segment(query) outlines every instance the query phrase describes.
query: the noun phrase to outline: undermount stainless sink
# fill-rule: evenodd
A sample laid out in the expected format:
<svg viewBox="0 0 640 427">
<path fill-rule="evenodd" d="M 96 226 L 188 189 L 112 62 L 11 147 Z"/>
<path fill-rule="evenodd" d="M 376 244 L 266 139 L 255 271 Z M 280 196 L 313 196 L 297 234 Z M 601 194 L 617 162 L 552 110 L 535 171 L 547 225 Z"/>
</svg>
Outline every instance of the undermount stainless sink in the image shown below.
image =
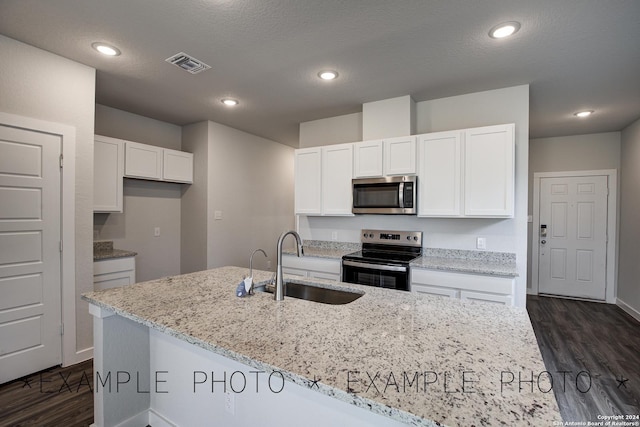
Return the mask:
<svg viewBox="0 0 640 427">
<path fill-rule="evenodd" d="M 317 302 L 325 304 L 337 305 L 341 305 L 350 303 L 361 297 L 363 294 L 347 291 L 320 287 L 301 283 L 294 281 L 285 281 L 285 296 L 304 300 Z M 267 284 L 264 288 L 265 292 L 275 293 L 275 285 L 271 284 Z"/>
</svg>

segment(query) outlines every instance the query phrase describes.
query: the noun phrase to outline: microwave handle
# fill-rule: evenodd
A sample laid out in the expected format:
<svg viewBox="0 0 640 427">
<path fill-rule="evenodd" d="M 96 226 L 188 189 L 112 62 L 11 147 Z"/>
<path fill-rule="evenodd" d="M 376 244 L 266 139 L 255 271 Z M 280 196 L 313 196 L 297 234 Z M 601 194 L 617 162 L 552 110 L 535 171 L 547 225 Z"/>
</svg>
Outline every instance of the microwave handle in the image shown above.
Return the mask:
<svg viewBox="0 0 640 427">
<path fill-rule="evenodd" d="M 399 183 L 399 206 L 400 208 L 404 208 L 404 190 L 405 184 L 406 183 L 403 182 Z"/>
</svg>

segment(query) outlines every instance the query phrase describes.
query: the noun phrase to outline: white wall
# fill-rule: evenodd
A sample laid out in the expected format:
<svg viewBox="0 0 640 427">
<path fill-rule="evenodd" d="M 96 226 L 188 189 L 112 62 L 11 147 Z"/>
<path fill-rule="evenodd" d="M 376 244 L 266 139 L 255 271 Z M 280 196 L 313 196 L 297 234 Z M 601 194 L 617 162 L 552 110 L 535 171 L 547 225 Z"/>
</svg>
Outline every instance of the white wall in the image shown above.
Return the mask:
<svg viewBox="0 0 640 427">
<path fill-rule="evenodd" d="M 208 149 L 209 122 L 199 122 L 182 128 L 182 146 L 184 150 L 194 154 L 194 183 L 183 187 L 182 191 L 181 212 L 181 274 L 204 270 L 207 268 L 207 243 L 208 185 Z"/>
<path fill-rule="evenodd" d="M 183 128 L 183 147 L 196 153 L 194 184 L 184 191 L 182 211 L 182 273 L 229 265 L 248 267 L 251 252 L 259 247 L 267 252 L 274 269 L 276 256 L 275 249 L 278 237 L 284 230 L 294 229 L 293 200 L 293 148 L 210 121 L 190 125 Z M 254 260 L 254 267 L 264 270 L 268 269 L 267 259 L 259 253 Z M 215 220 L 216 210 L 222 214 L 221 219 Z"/>
<path fill-rule="evenodd" d="M 96 240 L 113 240 L 115 248 L 136 251 L 136 281 L 145 281 L 167 276 L 180 274 L 180 237 L 181 195 L 184 184 L 157 182 L 132 179 L 124 179 L 124 202 L 123 213 L 107 213 L 94 214 L 94 232 L 97 232 Z M 181 127 L 102 105 L 96 105 L 95 122 L 95 133 L 101 135 L 174 149 L 181 149 Z M 160 227 L 160 237 L 154 237 L 154 227 Z"/>
<path fill-rule="evenodd" d="M 611 169 L 620 170 L 621 137 L 620 131 L 604 133 L 559 137 L 531 139 L 529 143 L 529 186 L 528 190 L 529 210 L 529 215 L 533 215 L 533 174 L 537 172 L 552 172 Z M 531 253 L 534 240 L 532 227 L 529 223 L 528 230 L 529 241 L 528 248 L 528 287 L 531 288 Z"/>
<path fill-rule="evenodd" d="M 322 119 L 300 123 L 300 127 L 299 148 L 313 147 L 318 146 L 359 141 L 363 139 L 363 131 L 362 127 L 363 121 L 363 114 L 359 112 L 345 115 Z"/>
<path fill-rule="evenodd" d="M 93 145 L 95 90 L 95 73 L 94 69 L 0 35 L 0 111 L 73 126 L 76 130 L 76 174 L 75 191 L 76 197 L 75 220 L 75 242 L 76 254 L 75 258 L 76 320 L 76 349 L 80 351 L 92 346 L 92 324 L 87 304 L 79 299 L 81 293 L 93 290 L 92 273 L 92 210 L 93 188 Z"/>
<path fill-rule="evenodd" d="M 350 218 L 300 217 L 300 228 L 303 237 L 320 240 L 330 240 L 332 231 L 338 231 L 338 240 L 358 242 L 361 228 L 421 230 L 425 233 L 425 247 L 465 249 L 475 249 L 476 237 L 481 236 L 487 238 L 487 250 L 516 253 L 518 271 L 516 304 L 524 306 L 526 295 L 527 257 L 527 206 L 529 134 L 529 85 L 513 87 L 416 103 L 416 130 L 417 134 L 509 123 L 516 123 L 516 150 L 515 217 L 511 219 L 440 219 L 394 216 L 373 216 L 363 215 Z M 300 147 L 310 146 L 301 140 Z"/>
<path fill-rule="evenodd" d="M 621 208 L 619 230 L 619 248 L 618 289 L 617 298 L 627 310 L 635 311 L 636 318 L 640 318 L 640 265 L 639 261 L 640 247 L 640 223 L 638 219 L 640 208 L 640 145 L 640 119 L 623 130 L 621 137 L 621 176 L 620 191 Z"/>
<path fill-rule="evenodd" d="M 207 268 L 229 265 L 248 267 L 250 254 L 256 248 L 264 248 L 275 269 L 277 239 L 282 232 L 294 228 L 294 218 L 293 185 L 294 181 L 293 166 L 294 152 L 293 148 L 213 122 L 209 122 L 208 218 L 207 233 L 208 241 Z M 254 268 L 267 269 L 266 259 L 260 254 L 254 258 Z M 216 211 L 222 212 L 222 219 L 216 221 L 214 217 Z"/>
</svg>

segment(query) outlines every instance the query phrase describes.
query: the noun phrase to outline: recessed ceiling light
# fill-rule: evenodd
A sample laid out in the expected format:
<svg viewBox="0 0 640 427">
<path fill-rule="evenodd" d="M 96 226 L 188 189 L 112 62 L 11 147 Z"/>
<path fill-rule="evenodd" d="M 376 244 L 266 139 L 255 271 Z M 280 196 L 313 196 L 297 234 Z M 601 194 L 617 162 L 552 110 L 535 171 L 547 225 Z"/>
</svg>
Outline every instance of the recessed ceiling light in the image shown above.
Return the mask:
<svg viewBox="0 0 640 427">
<path fill-rule="evenodd" d="M 515 21 L 511 21 L 509 22 L 502 23 L 493 27 L 489 32 L 490 37 L 498 39 L 510 36 L 517 32 L 520 28 L 520 23 Z"/>
<path fill-rule="evenodd" d="M 92 44 L 92 47 L 99 52 L 105 55 L 110 56 L 117 56 L 121 53 L 119 49 L 106 43 L 97 42 Z"/>
<path fill-rule="evenodd" d="M 235 106 L 239 104 L 239 101 L 235 99 L 230 98 L 226 98 L 221 100 L 222 103 L 227 106 Z"/>
<path fill-rule="evenodd" d="M 317 76 L 324 80 L 332 80 L 337 78 L 339 74 L 335 71 L 331 70 L 323 70 L 325 71 L 320 71 Z"/>
<path fill-rule="evenodd" d="M 595 111 L 591 110 L 584 110 L 586 111 L 582 111 L 574 113 L 574 115 L 580 118 L 584 118 L 589 116 Z"/>
</svg>

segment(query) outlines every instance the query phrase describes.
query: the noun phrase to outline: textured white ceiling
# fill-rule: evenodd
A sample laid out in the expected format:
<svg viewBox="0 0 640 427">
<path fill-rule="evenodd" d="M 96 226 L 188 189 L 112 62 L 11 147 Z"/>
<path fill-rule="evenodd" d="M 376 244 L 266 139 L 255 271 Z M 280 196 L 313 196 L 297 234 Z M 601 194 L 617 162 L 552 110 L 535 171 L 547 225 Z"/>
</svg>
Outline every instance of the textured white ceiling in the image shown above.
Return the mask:
<svg viewBox="0 0 640 427">
<path fill-rule="evenodd" d="M 361 103 L 409 94 L 418 101 L 530 83 L 530 137 L 558 136 L 621 130 L 640 116 L 640 0 L 456 0 L 438 1 L 416 0 L 5 0 L 0 0 L 0 33 L 98 69 L 96 102 L 180 125 L 208 119 L 296 147 L 299 122 L 361 111 Z M 193 76 L 163 61 L 181 50 L 211 65 L 212 69 Z M 486 35 L 493 25 L 510 19 L 522 22 L 522 29 L 511 39 L 493 40 Z M 100 57 L 90 46 L 95 41 L 107 41 L 121 49 L 123 55 L 113 58 Z M 339 70 L 340 78 L 332 82 L 320 81 L 315 74 L 324 67 Z M 572 113 L 582 109 L 594 109 L 597 113 L 587 120 L 577 120 Z M 229 110 L 218 101 L 228 96 L 240 99 L 241 105 Z"/>
</svg>

